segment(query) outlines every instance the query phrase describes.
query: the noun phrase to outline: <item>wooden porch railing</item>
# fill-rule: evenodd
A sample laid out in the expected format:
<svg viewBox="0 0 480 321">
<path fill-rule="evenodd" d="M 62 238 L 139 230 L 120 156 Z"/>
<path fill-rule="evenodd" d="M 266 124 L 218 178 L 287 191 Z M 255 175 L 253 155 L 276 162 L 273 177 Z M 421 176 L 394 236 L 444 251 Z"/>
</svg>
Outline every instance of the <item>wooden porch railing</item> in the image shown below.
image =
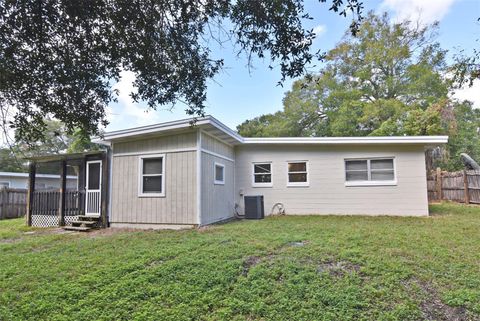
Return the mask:
<svg viewBox="0 0 480 321">
<path fill-rule="evenodd" d="M 31 214 L 35 222 L 35 226 L 50 226 L 53 218 L 55 220 L 58 216 L 58 222 L 60 222 L 60 204 L 61 190 L 39 190 L 33 192 L 33 195 L 31 207 Z M 65 224 L 69 224 L 77 215 L 84 215 L 85 195 L 85 191 L 71 191 L 67 190 L 65 193 L 64 218 Z"/>
</svg>

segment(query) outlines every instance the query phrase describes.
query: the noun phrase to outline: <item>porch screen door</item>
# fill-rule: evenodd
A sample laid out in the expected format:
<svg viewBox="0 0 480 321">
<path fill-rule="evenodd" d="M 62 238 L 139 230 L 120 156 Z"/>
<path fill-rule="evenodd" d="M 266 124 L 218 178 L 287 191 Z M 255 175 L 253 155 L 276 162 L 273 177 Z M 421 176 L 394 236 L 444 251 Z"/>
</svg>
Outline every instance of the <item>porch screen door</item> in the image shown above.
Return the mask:
<svg viewBox="0 0 480 321">
<path fill-rule="evenodd" d="M 100 215 L 101 205 L 101 187 L 102 183 L 101 181 L 102 165 L 101 161 L 86 161 L 86 196 L 85 215 L 98 216 Z"/>
</svg>

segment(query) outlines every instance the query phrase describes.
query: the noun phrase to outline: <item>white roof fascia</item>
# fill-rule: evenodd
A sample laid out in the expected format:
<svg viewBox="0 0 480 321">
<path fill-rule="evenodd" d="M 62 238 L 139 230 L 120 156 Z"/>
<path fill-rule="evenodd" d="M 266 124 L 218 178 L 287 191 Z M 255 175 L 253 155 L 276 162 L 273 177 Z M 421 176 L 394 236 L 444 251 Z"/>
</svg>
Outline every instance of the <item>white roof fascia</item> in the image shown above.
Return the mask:
<svg viewBox="0 0 480 321">
<path fill-rule="evenodd" d="M 197 126 L 202 126 L 209 125 L 214 127 L 228 135 L 241 144 L 321 144 L 325 145 L 358 144 L 421 144 L 425 145 L 446 144 L 448 141 L 448 136 L 377 136 L 355 137 L 269 137 L 245 138 L 210 115 L 203 118 L 198 118 L 195 124 Z M 165 132 L 171 130 L 189 128 L 191 125 L 192 118 L 172 121 L 157 124 L 122 130 L 105 133 L 103 138 L 97 137 L 92 140 L 97 143 L 108 145 L 113 140 L 146 134 L 161 132 Z"/>
<path fill-rule="evenodd" d="M 383 137 L 375 136 L 369 136 L 365 137 L 289 137 L 257 138 L 244 138 L 244 143 L 247 144 L 322 144 L 327 145 L 331 144 L 335 145 L 346 144 L 425 144 L 446 144 L 448 141 L 448 136 L 381 136 Z"/>
</svg>

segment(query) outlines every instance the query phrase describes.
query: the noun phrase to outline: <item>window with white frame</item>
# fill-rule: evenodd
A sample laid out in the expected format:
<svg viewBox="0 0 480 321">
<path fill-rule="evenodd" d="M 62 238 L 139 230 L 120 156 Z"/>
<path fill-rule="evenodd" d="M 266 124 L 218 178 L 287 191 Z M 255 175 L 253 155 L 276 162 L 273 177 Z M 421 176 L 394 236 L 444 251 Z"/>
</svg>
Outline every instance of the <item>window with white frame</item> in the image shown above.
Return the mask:
<svg viewBox="0 0 480 321">
<path fill-rule="evenodd" d="M 292 161 L 287 163 L 288 175 L 287 185 L 290 186 L 307 186 L 308 184 L 308 168 L 307 170 L 308 165 L 306 161 Z"/>
<path fill-rule="evenodd" d="M 139 161 L 139 196 L 155 197 L 156 196 L 165 196 L 165 155 L 150 155 L 148 156 L 140 156 Z"/>
<path fill-rule="evenodd" d="M 395 182 L 394 158 L 376 158 L 374 159 L 357 159 L 345 160 L 346 178 L 346 183 L 371 182 L 373 183 L 377 182 L 381 183 L 388 182 Z"/>
<path fill-rule="evenodd" d="M 10 186 L 10 182 L 6 181 L 1 181 L 0 184 L 0 189 L 3 188 L 9 188 Z"/>
<path fill-rule="evenodd" d="M 261 187 L 265 187 L 272 186 L 272 178 L 271 163 L 265 163 L 254 163 L 253 166 L 253 186 Z"/>
<path fill-rule="evenodd" d="M 214 163 L 214 184 L 221 184 L 219 185 L 225 184 L 225 165 L 223 164 L 218 163 Z"/>
</svg>

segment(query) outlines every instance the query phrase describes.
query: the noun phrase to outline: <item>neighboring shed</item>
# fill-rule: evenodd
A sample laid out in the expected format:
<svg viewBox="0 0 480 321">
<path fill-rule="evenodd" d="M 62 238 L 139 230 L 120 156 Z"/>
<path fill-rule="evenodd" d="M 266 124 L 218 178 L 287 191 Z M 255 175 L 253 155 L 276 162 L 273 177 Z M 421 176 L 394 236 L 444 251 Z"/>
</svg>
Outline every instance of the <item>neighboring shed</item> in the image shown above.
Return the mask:
<svg viewBox="0 0 480 321">
<path fill-rule="evenodd" d="M 19 189 L 28 189 L 28 173 L 8 172 L 0 172 L 0 187 L 3 187 Z M 52 174 L 36 174 L 36 189 L 58 189 L 60 186 L 60 176 Z M 71 175 L 67 175 L 67 189 L 77 189 L 77 176 Z"/>
</svg>

